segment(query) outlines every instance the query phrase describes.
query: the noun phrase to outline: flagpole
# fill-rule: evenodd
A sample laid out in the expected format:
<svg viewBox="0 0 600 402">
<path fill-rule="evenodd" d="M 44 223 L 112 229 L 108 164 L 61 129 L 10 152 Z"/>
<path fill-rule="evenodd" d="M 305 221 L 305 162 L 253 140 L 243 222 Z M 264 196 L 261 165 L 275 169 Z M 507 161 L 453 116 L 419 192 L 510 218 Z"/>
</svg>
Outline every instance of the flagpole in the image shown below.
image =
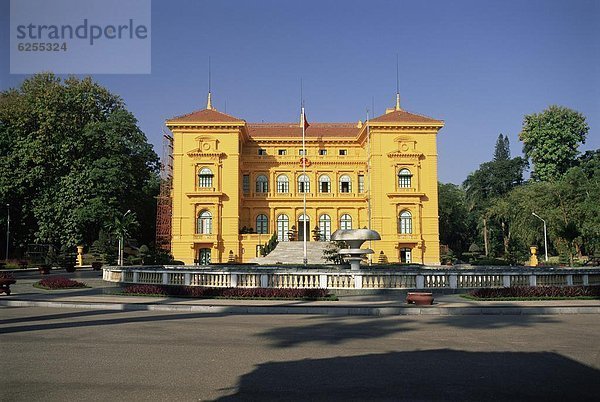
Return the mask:
<svg viewBox="0 0 600 402">
<path fill-rule="evenodd" d="M 371 230 L 371 184 L 370 180 L 371 174 L 371 157 L 370 134 L 369 112 L 367 108 L 366 116 L 367 130 L 367 190 L 368 212 L 368 229 Z M 370 266 L 372 263 L 372 256 L 370 253 L 368 260 Z M 372 240 L 369 241 L 369 248 L 373 249 L 372 248 Z"/>
<path fill-rule="evenodd" d="M 303 264 L 307 266 L 307 240 L 306 221 L 307 217 L 306 196 L 306 181 L 304 181 L 303 195 L 303 233 Z M 302 144 L 303 154 L 302 158 L 303 176 L 303 181 L 306 177 L 306 158 L 305 135 L 306 121 L 305 116 L 304 105 L 301 109 L 302 121 Z"/>
</svg>

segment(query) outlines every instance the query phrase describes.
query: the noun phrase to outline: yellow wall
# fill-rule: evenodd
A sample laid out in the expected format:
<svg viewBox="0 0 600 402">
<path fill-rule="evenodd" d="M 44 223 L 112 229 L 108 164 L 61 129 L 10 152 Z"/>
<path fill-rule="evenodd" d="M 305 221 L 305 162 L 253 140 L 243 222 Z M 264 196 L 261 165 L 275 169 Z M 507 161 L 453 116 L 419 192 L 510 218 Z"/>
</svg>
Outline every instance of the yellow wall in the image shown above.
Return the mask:
<svg viewBox="0 0 600 402">
<path fill-rule="evenodd" d="M 265 243 L 276 231 L 277 215 L 286 214 L 289 218 L 289 227 L 298 226 L 298 219 L 302 212 L 302 194 L 298 191 L 297 177 L 302 174 L 299 151 L 302 147 L 301 138 L 277 137 L 261 138 L 249 136 L 246 122 L 179 122 L 175 119 L 166 122 L 174 137 L 173 205 L 172 252 L 175 259 L 192 265 L 200 248 L 210 248 L 211 262 L 227 262 L 230 250 L 238 262 L 248 262 L 256 256 L 256 245 Z M 436 135 L 442 124 L 377 123 L 373 122 L 368 125 L 358 125 L 355 138 L 307 138 L 307 159 L 312 163 L 305 170 L 310 179 L 310 190 L 307 194 L 307 214 L 310 219 L 310 231 L 318 225 L 319 215 L 328 214 L 331 218 L 331 233 L 339 228 L 341 215 L 351 215 L 353 228 L 368 227 L 368 189 L 371 188 L 371 227 L 381 234 L 382 240 L 371 243 L 375 252 L 374 263 L 382 250 L 390 262 L 399 262 L 401 248 L 411 248 L 412 262 L 439 265 L 439 254 Z M 196 234 L 196 217 L 204 209 L 212 214 L 212 234 Z M 261 213 L 268 216 L 268 234 L 239 234 L 242 227 L 256 229 L 256 216 Z M 412 234 L 399 234 L 398 216 L 405 209 L 412 214 Z M 198 172 L 206 166 L 214 173 L 212 188 L 198 187 Z M 397 172 L 405 167 L 413 174 L 410 188 L 399 188 Z M 269 188 L 266 194 L 256 193 L 256 177 L 261 174 L 267 175 Z M 283 173 L 289 178 L 289 192 L 278 194 L 276 178 Z M 320 193 L 318 177 L 326 173 L 331 179 L 331 193 Z M 351 176 L 351 189 L 350 193 L 340 193 L 339 177 L 343 175 Z M 249 175 L 250 192 L 245 193 L 242 186 L 243 175 Z M 364 175 L 364 192 L 359 192 L 358 175 Z M 371 152 L 371 174 L 367 173 L 369 143 Z M 318 155 L 319 149 L 327 149 L 327 156 Z M 258 155 L 258 148 L 266 149 L 266 155 Z M 339 149 L 347 149 L 347 155 L 339 156 Z M 286 149 L 287 155 L 278 155 L 279 149 Z"/>
</svg>

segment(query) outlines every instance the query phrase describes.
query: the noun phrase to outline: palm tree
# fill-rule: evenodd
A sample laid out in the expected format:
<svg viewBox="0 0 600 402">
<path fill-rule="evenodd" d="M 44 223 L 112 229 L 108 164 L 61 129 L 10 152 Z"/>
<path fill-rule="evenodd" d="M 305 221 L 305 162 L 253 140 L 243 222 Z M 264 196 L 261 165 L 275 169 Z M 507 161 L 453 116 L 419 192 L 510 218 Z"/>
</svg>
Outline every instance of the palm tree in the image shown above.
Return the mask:
<svg viewBox="0 0 600 402">
<path fill-rule="evenodd" d="M 130 232 L 140 225 L 136 218 L 136 214 L 131 212 L 131 210 L 129 210 L 122 215 L 124 216 L 116 216 L 112 222 L 107 225 L 107 230 L 111 233 L 117 236 L 119 248 L 118 253 L 118 265 L 121 266 L 123 265 L 123 255 L 124 241 L 126 237 L 130 235 Z"/>
</svg>

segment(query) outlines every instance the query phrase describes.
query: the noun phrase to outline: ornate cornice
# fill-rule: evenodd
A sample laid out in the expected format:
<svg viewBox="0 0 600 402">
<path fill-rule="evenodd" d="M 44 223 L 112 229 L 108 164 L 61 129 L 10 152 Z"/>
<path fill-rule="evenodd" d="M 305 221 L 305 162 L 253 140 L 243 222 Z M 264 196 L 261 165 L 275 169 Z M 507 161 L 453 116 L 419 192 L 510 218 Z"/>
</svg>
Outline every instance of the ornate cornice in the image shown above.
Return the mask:
<svg viewBox="0 0 600 402">
<path fill-rule="evenodd" d="M 205 158 L 216 159 L 220 159 L 224 158 L 227 154 L 220 152 L 205 152 L 201 149 L 198 149 L 200 148 L 187 152 L 187 156 L 193 158 Z"/>
<path fill-rule="evenodd" d="M 419 159 L 424 156 L 424 154 L 420 152 L 405 152 L 395 151 L 387 154 L 388 157 L 394 159 L 403 159 L 401 158 L 408 159 Z"/>
</svg>

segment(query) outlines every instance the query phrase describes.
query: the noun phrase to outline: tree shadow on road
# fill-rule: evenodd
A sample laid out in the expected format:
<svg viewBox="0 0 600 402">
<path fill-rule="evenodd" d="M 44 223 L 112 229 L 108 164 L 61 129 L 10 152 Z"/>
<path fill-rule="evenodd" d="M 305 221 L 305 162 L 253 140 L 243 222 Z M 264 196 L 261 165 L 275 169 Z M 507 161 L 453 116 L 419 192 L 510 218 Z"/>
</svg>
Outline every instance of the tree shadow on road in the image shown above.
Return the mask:
<svg viewBox="0 0 600 402">
<path fill-rule="evenodd" d="M 546 400 L 596 400 L 600 392 L 599 371 L 555 353 L 473 352 L 441 349 L 436 350 L 417 351 L 319 359 L 310 359 L 282 362 L 270 362 L 258 365 L 253 371 L 241 377 L 235 394 L 223 397 L 218 401 L 257 400 L 263 401 L 274 400 L 298 401 L 329 400 L 358 401 L 367 400 L 390 400 L 399 401 L 432 400 L 487 401 Z"/>
</svg>

